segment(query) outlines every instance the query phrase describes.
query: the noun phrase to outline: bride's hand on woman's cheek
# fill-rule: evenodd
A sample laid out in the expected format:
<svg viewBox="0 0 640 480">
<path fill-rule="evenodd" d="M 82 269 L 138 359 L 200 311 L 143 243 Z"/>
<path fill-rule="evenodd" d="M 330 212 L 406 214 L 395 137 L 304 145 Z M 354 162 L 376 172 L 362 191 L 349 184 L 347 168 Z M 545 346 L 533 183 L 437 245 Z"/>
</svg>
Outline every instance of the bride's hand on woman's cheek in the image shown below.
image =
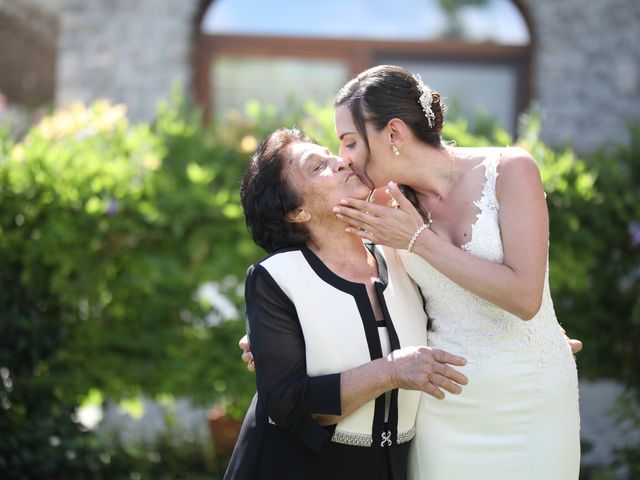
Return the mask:
<svg viewBox="0 0 640 480">
<path fill-rule="evenodd" d="M 348 225 L 346 230 L 370 241 L 399 249 L 406 249 L 411 238 L 419 226 L 424 223 L 420 214 L 401 192 L 395 183 L 390 183 L 387 189 L 388 194 L 397 204 L 396 208 L 379 205 L 352 198 L 343 199 L 339 206 L 334 207 L 334 214 Z"/>
<path fill-rule="evenodd" d="M 389 207 L 395 207 L 395 202 L 391 196 L 388 191 L 388 187 L 382 187 L 384 188 L 379 188 L 372 191 L 370 196 L 369 201 L 374 204 L 381 205 Z"/>
</svg>

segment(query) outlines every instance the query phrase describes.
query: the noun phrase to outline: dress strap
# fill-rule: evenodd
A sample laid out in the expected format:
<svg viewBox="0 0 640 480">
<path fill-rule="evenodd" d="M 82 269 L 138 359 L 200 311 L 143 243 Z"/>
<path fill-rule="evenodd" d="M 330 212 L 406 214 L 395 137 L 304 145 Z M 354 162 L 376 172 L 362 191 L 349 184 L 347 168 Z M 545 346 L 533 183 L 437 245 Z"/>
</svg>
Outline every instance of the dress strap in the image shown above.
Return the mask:
<svg viewBox="0 0 640 480">
<path fill-rule="evenodd" d="M 496 183 L 496 179 L 498 175 L 497 168 L 501 153 L 492 154 L 492 153 L 484 159 L 485 169 L 485 176 L 486 180 L 485 189 L 486 190 L 488 186 L 495 192 Z"/>
<path fill-rule="evenodd" d="M 496 193 L 496 180 L 498 175 L 497 168 L 501 152 L 491 153 L 481 162 L 485 169 L 485 180 L 481 198 L 473 203 L 479 210 L 476 216 L 476 221 L 471 225 L 472 231 L 470 241 L 460 246 L 464 250 L 471 251 L 472 244 L 476 238 L 476 229 L 486 221 L 483 217 L 495 218 L 499 209 L 499 205 Z"/>
<path fill-rule="evenodd" d="M 500 152 L 489 154 L 483 162 L 485 169 L 485 183 L 482 195 L 480 200 L 473 203 L 483 212 L 489 209 L 499 209 L 496 193 L 496 181 L 498 174 L 497 170 L 498 162 L 501 156 Z"/>
</svg>

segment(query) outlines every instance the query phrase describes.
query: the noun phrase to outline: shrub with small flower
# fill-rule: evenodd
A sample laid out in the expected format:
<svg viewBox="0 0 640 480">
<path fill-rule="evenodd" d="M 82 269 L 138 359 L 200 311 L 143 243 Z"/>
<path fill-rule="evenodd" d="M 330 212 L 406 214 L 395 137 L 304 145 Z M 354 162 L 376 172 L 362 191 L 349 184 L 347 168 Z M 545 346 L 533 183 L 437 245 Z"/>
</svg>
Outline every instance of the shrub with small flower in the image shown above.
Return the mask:
<svg viewBox="0 0 640 480">
<path fill-rule="evenodd" d="M 238 192 L 241 176 L 259 140 L 276 127 L 298 124 L 320 142 L 336 149 L 331 108 L 307 104 L 284 113 L 251 102 L 244 113 L 232 112 L 204 127 L 197 113 L 178 99 L 161 107 L 153 124 L 129 125 L 125 107 L 100 101 L 88 107 L 78 104 L 53 112 L 18 141 L 0 133 L 0 433 L 0 478 L 129 478 L 131 471 L 145 472 L 144 462 L 126 452 L 110 450 L 76 423 L 74 410 L 91 391 L 99 390 L 105 398 L 124 399 L 140 394 L 186 396 L 199 404 L 223 404 L 232 416 L 241 417 L 255 389 L 254 377 L 241 364 L 237 341 L 243 333 L 242 279 L 247 266 L 264 254 L 252 242 L 244 226 Z M 640 175 L 640 129 L 632 129 L 631 144 L 609 147 L 584 160 L 568 149 L 552 150 L 539 140 L 539 120 L 532 116 L 524 125 L 518 142 L 538 159 L 548 195 L 551 223 L 551 282 L 558 316 L 570 335 L 585 341 L 585 351 L 579 355 L 581 375 L 612 375 L 638 387 L 640 327 Z M 508 133 L 487 121 L 474 132 L 462 118 L 446 125 L 445 136 L 461 145 L 511 144 Z M 189 467 L 176 463 L 176 471 L 185 476 Z M 158 459 L 146 472 L 157 472 Z"/>
<path fill-rule="evenodd" d="M 163 106 L 154 125 L 128 125 L 124 106 L 99 102 L 89 107 L 78 104 L 56 111 L 33 128 L 19 144 L 3 137 L 0 163 L 0 371 L 3 381 L 0 388 L 0 478 L 91 477 L 90 473 L 112 468 L 117 461 L 99 454 L 95 438 L 81 432 L 71 417 L 92 384 L 110 398 L 128 398 L 141 393 L 187 395 L 197 402 L 225 401 L 238 410 L 244 409 L 253 390 L 253 379 L 237 359 L 237 340 L 245 328 L 238 318 L 212 326 L 209 320 L 217 305 L 196 294 L 201 286 L 217 280 L 218 295 L 239 306 L 236 287 L 247 265 L 260 254 L 244 230 L 236 187 L 248 154 L 236 147 L 250 124 L 234 129 L 203 129 L 197 117 L 183 108 Z"/>
</svg>

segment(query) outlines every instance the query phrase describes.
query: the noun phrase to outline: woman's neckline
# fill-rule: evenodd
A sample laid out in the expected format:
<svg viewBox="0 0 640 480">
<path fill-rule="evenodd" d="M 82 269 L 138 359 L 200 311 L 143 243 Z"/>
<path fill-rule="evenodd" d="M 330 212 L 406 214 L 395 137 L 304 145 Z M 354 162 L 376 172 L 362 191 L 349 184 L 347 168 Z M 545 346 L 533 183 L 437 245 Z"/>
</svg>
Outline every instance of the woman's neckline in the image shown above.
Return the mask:
<svg viewBox="0 0 640 480">
<path fill-rule="evenodd" d="M 361 282 L 356 282 L 343 277 L 336 273 L 325 264 L 315 252 L 305 245 L 301 247 L 301 251 L 310 265 L 319 276 L 329 283 L 338 288 L 343 290 L 355 287 L 366 288 L 366 284 Z M 364 245 L 373 256 L 377 266 L 378 276 L 374 279 L 373 283 L 381 283 L 385 288 L 387 283 L 387 269 L 385 259 L 373 243 L 365 243 Z"/>
</svg>

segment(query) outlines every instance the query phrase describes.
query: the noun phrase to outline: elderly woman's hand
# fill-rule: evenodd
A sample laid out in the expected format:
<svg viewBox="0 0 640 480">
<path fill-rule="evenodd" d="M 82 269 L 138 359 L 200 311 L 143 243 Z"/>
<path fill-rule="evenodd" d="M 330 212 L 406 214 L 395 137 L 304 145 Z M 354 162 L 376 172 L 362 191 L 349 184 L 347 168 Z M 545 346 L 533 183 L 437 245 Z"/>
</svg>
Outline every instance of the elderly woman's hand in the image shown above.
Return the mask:
<svg viewBox="0 0 640 480">
<path fill-rule="evenodd" d="M 575 358 L 577 353 L 581 351 L 583 347 L 583 345 L 581 341 L 576 339 L 572 339 L 567 336 L 566 332 L 563 327 L 562 330 L 565 340 L 568 344 Z"/>
<path fill-rule="evenodd" d="M 388 194 L 397 203 L 397 208 L 375 204 L 353 198 L 343 199 L 341 205 L 334 207 L 333 211 L 339 219 L 343 220 L 348 226 L 347 230 L 365 239 L 397 249 L 406 249 L 410 240 L 416 231 L 424 222 L 420 214 L 399 189 L 396 183 L 390 182 L 387 189 Z"/>
<path fill-rule="evenodd" d="M 242 361 L 247 363 L 247 369 L 250 371 L 255 371 L 255 366 L 253 356 L 250 347 L 249 339 L 247 335 L 244 335 L 239 342 L 239 347 L 243 350 L 242 357 Z"/>
<path fill-rule="evenodd" d="M 583 346 L 582 342 L 580 340 L 576 339 L 571 339 L 567 337 L 567 342 L 568 342 L 572 352 L 574 355 L 582 350 Z"/>
<path fill-rule="evenodd" d="M 386 357 L 391 367 L 392 382 L 395 388 L 400 388 L 423 391 L 438 399 L 443 399 L 445 395 L 442 389 L 454 394 L 459 394 L 462 390 L 461 385 L 466 385 L 468 381 L 467 377 L 458 371 L 451 367 L 451 365 L 462 366 L 466 365 L 466 359 L 444 351 L 424 346 L 409 347 L 393 351 Z"/>
</svg>

